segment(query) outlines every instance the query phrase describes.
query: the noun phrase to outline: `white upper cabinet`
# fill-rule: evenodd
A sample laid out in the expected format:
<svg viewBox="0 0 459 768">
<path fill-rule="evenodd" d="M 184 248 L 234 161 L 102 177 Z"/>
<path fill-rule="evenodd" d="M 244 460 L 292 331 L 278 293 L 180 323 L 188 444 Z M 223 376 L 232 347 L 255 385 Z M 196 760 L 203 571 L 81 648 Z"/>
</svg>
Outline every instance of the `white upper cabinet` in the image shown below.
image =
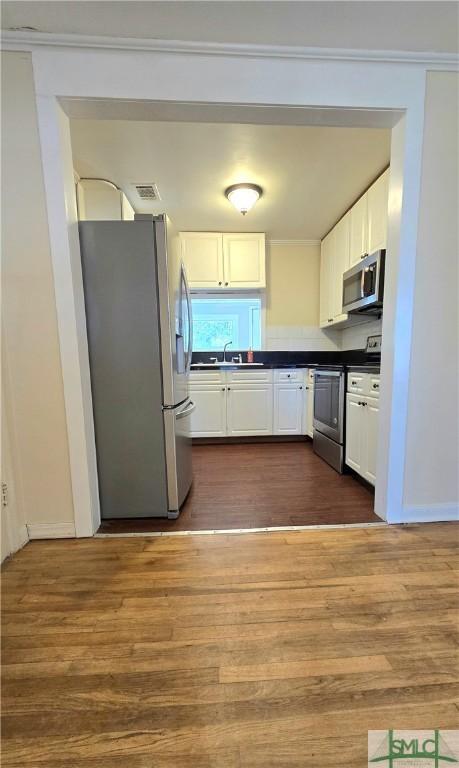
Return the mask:
<svg viewBox="0 0 459 768">
<path fill-rule="evenodd" d="M 234 288 L 264 288 L 266 284 L 265 271 L 265 235 L 261 233 L 255 233 L 235 234 L 223 234 L 224 276 L 225 287 Z"/>
<path fill-rule="evenodd" d="M 389 168 L 388 169 L 339 221 L 327 236 L 322 240 L 320 279 L 320 326 L 323 328 L 337 323 L 342 324 L 348 321 L 348 315 L 342 311 L 343 274 L 368 254 L 386 247 Z"/>
<path fill-rule="evenodd" d="M 368 229 L 368 197 L 366 192 L 350 210 L 350 241 L 349 264 L 350 267 L 359 262 L 367 253 Z"/>
<path fill-rule="evenodd" d="M 335 235 L 335 230 L 332 230 L 323 240 L 321 246 L 320 281 L 320 325 L 323 327 L 332 322 L 333 318 L 331 304 L 331 292 L 330 288 L 332 271 L 332 265 Z"/>
<path fill-rule="evenodd" d="M 389 169 L 387 169 L 377 180 L 368 191 L 368 253 L 372 253 L 375 251 L 386 248 L 387 240 L 388 206 L 389 178 Z"/>
<path fill-rule="evenodd" d="M 331 288 L 331 315 L 335 321 L 342 320 L 347 318 L 347 314 L 343 313 L 343 274 L 349 267 L 350 229 L 350 211 L 338 223 L 334 229 L 335 233 L 335 237 L 332 261 Z"/>
<path fill-rule="evenodd" d="M 224 284 L 223 261 L 223 246 L 221 233 L 207 232 L 181 232 L 181 241 L 182 257 L 185 267 L 190 287 L 194 289 L 208 289 L 221 288 Z"/>
<path fill-rule="evenodd" d="M 182 245 L 182 255 L 191 289 L 198 290 L 252 289 L 264 288 L 266 284 L 265 269 L 265 233 L 226 233 L 204 232 L 182 232 L 180 236 Z"/>
<path fill-rule="evenodd" d="M 350 215 L 346 214 L 326 237 L 322 242 L 321 251 L 320 290 L 320 326 L 325 327 L 347 319 L 347 315 L 342 310 L 342 295 L 343 273 L 349 268 L 349 243 Z"/>
</svg>

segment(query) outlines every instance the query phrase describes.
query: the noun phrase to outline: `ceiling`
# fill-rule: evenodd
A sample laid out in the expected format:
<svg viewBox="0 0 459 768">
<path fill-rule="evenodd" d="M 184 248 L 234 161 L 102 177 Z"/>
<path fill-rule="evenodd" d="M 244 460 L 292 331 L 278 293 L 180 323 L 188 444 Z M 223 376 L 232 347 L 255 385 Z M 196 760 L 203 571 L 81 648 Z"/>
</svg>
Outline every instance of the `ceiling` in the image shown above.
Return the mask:
<svg viewBox="0 0 459 768">
<path fill-rule="evenodd" d="M 458 5 L 454 2 L 380 1 L 354 2 L 349 1 L 305 2 L 219 2 L 139 2 L 135 0 L 114 2 L 75 0 L 61 2 L 3 1 L 2 6 L 2 28 L 33 27 L 42 32 L 209 42 L 266 44 L 381 50 L 453 52 L 458 50 Z"/>
<path fill-rule="evenodd" d="M 70 120 L 75 170 L 82 176 L 107 178 L 124 190 L 137 212 L 167 213 L 181 230 L 263 231 L 272 239 L 320 239 L 379 173 L 388 165 L 390 154 L 390 131 L 386 129 L 350 128 L 222 123 L 167 122 L 138 122 L 130 120 Z M 242 217 L 223 196 L 226 186 L 243 181 L 260 184 L 264 191 L 263 197 L 246 217 Z M 154 203 L 139 200 L 132 184 L 156 182 L 162 201 Z"/>
</svg>

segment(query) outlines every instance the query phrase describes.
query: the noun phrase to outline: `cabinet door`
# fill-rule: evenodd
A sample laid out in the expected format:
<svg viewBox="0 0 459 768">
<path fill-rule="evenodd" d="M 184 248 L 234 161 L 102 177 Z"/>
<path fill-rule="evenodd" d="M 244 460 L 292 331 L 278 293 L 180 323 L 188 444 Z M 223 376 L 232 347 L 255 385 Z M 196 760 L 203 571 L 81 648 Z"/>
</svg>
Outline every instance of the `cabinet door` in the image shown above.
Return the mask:
<svg viewBox="0 0 459 768">
<path fill-rule="evenodd" d="M 377 250 L 386 248 L 387 240 L 388 206 L 389 176 L 389 168 L 376 181 L 370 188 L 367 193 L 368 199 L 368 252 L 372 253 Z"/>
<path fill-rule="evenodd" d="M 378 399 L 372 398 L 366 398 L 365 416 L 365 425 L 366 445 L 365 449 L 364 476 L 369 483 L 375 485 L 376 479 L 377 452 L 378 440 L 378 431 L 379 403 Z"/>
<path fill-rule="evenodd" d="M 365 437 L 365 408 L 361 403 L 364 401 L 358 396 L 347 393 L 346 400 L 346 432 L 345 455 L 345 463 L 361 475 L 363 476 L 364 472 L 364 447 L 366 442 Z"/>
<path fill-rule="evenodd" d="M 188 282 L 191 288 L 198 289 L 208 289 L 223 288 L 224 279 L 223 274 L 223 257 L 222 234 L 213 232 L 184 232 L 180 234 L 181 242 L 182 257 L 187 274 Z"/>
<path fill-rule="evenodd" d="M 350 227 L 350 211 L 338 223 L 335 228 L 335 236 L 331 266 L 331 310 L 330 314 L 334 320 L 346 320 L 347 314 L 343 312 L 343 274 L 349 267 Z"/>
<path fill-rule="evenodd" d="M 368 243 L 367 223 L 368 215 L 368 198 L 366 192 L 350 210 L 350 244 L 349 267 L 357 264 L 360 260 L 368 251 L 367 243 Z"/>
<path fill-rule="evenodd" d="M 227 413 L 228 435 L 232 436 L 245 435 L 270 435 L 273 431 L 273 388 L 271 384 L 236 384 L 227 387 Z"/>
<path fill-rule="evenodd" d="M 190 418 L 191 422 L 191 437 L 222 437 L 226 435 L 226 389 L 225 385 L 200 384 L 190 385 L 189 391 L 191 400 L 195 403 L 196 407 Z"/>
<path fill-rule="evenodd" d="M 311 438 L 313 438 L 313 419 L 314 397 L 314 387 L 309 384 L 307 385 L 306 412 L 306 434 Z"/>
<path fill-rule="evenodd" d="M 224 276 L 224 286 L 234 288 L 262 288 L 266 286 L 265 269 L 265 235 L 261 233 L 249 233 L 245 234 L 236 233 L 232 234 L 223 234 Z"/>
<path fill-rule="evenodd" d="M 325 327 L 333 321 L 331 302 L 331 279 L 332 263 L 335 234 L 335 228 L 323 240 L 321 246 L 320 279 L 320 326 Z"/>
<path fill-rule="evenodd" d="M 302 427 L 304 388 L 303 384 L 277 384 L 274 388 L 274 434 L 280 434 L 297 435 L 302 434 Z"/>
</svg>

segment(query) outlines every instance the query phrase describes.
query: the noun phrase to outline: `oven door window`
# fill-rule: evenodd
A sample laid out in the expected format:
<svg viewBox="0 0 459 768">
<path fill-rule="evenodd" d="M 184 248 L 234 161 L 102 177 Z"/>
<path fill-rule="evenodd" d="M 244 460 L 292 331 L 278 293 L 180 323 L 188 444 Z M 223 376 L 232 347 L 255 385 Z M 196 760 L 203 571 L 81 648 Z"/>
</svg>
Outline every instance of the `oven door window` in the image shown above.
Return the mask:
<svg viewBox="0 0 459 768">
<path fill-rule="evenodd" d="M 316 375 L 314 397 L 314 419 L 326 426 L 331 430 L 340 430 L 339 418 L 340 414 L 340 377 L 329 375 L 321 374 Z"/>
</svg>

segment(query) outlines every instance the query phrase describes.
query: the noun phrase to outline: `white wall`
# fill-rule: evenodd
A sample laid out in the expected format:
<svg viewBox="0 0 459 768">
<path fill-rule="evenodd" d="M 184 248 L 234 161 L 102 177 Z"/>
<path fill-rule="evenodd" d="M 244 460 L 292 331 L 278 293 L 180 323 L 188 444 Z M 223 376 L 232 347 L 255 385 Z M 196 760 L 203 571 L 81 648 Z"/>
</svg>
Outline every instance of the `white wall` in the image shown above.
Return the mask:
<svg viewBox="0 0 459 768">
<path fill-rule="evenodd" d="M 410 372 L 409 403 L 407 434 L 407 457 L 404 492 L 406 505 L 457 505 L 459 497 L 458 414 L 458 244 L 458 98 L 459 76 L 454 73 L 430 72 L 427 78 L 422 180 L 417 256 L 413 338 Z"/>
<path fill-rule="evenodd" d="M 4 53 L 3 79 L 6 86 L 3 140 L 9 143 L 3 159 L 5 196 L 3 203 L 4 296 L 4 321 L 10 362 L 13 399 L 11 411 L 19 446 L 18 454 L 24 491 L 24 507 L 27 521 L 40 524 L 72 522 L 73 514 L 55 303 L 36 122 L 32 76 L 29 55 L 20 53 Z M 451 433 L 451 406 L 456 392 L 450 374 L 456 372 L 452 350 L 456 276 L 452 255 L 455 244 L 454 201 L 454 75 L 436 73 L 429 76 L 426 109 L 427 129 L 424 144 L 424 166 L 416 296 L 415 337 L 412 355 L 408 433 L 408 452 L 405 476 L 405 500 L 406 504 L 449 503 L 455 499 L 456 468 L 448 458 L 454 459 L 454 437 Z M 437 448 L 440 437 L 449 455 L 444 462 L 445 450 L 431 460 L 431 455 Z M 441 254 L 442 277 L 434 254 Z M 438 371 L 444 373 L 439 394 Z M 138 66 L 141 73 L 144 59 L 139 56 Z M 83 55 L 90 65 L 91 53 Z M 424 343 L 432 340 L 435 326 L 435 343 Z"/>
<path fill-rule="evenodd" d="M 21 479 L 25 522 L 36 532 L 38 525 L 60 523 L 73 523 L 73 510 L 63 389 L 56 314 L 56 306 L 50 253 L 32 70 L 30 53 L 4 52 L 2 56 L 2 223 L 3 330 L 11 385 L 8 400 L 8 423 L 15 436 L 13 462 Z"/>
<path fill-rule="evenodd" d="M 339 346 L 339 334 L 335 331 L 323 331 L 319 326 L 320 243 L 308 241 L 299 242 L 286 240 L 268 242 L 267 247 L 266 329 L 266 342 L 265 346 L 267 350 L 295 351 L 308 350 L 337 350 Z"/>
</svg>

